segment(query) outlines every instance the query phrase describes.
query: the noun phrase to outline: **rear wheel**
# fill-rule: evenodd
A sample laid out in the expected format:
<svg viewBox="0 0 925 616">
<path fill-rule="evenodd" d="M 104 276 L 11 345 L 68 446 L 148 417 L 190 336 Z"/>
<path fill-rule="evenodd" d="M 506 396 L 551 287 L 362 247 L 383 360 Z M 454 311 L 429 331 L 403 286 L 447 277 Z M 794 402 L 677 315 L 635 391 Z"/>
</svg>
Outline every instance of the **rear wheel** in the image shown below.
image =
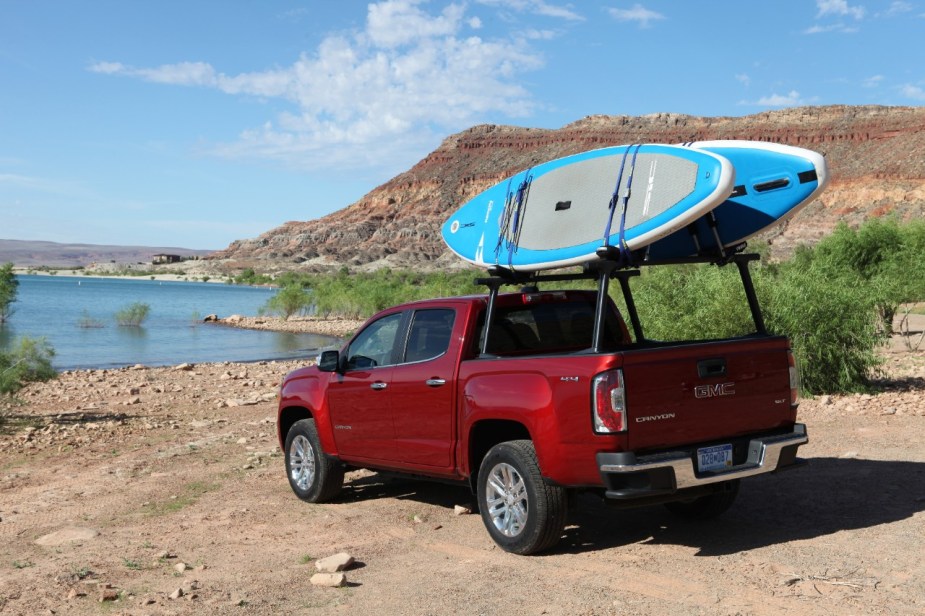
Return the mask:
<svg viewBox="0 0 925 616">
<path fill-rule="evenodd" d="M 300 499 L 315 503 L 331 500 L 341 491 L 343 485 L 344 469 L 342 464 L 324 454 L 313 419 L 303 419 L 292 425 L 287 435 L 285 449 L 285 462 L 287 477 L 292 489 Z"/>
<path fill-rule="evenodd" d="M 705 520 L 717 517 L 729 509 L 736 499 L 739 489 L 739 479 L 722 484 L 722 491 L 685 501 L 678 501 L 665 504 L 666 508 L 673 513 L 683 518 L 695 520 Z"/>
<path fill-rule="evenodd" d="M 566 490 L 562 487 L 547 485 L 542 478 L 533 443 L 527 439 L 501 443 L 492 448 L 484 458 L 479 470 L 477 496 L 480 513 L 487 529 L 493 540 L 506 551 L 519 554 L 532 554 L 550 548 L 558 542 L 566 522 L 568 501 Z"/>
</svg>

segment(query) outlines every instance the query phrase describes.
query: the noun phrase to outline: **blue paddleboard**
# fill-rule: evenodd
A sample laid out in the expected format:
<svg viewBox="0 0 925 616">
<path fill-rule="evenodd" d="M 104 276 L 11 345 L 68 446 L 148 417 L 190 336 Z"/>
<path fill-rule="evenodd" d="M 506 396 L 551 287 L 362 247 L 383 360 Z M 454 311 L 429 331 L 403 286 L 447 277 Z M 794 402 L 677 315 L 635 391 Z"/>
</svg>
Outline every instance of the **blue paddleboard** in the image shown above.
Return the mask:
<svg viewBox="0 0 925 616">
<path fill-rule="evenodd" d="M 728 159 L 734 165 L 736 180 L 733 192 L 726 201 L 685 229 L 679 230 L 649 245 L 647 249 L 647 259 L 655 261 L 698 255 L 719 255 L 719 247 L 730 248 L 774 225 L 784 222 L 817 197 L 828 182 L 827 166 L 823 156 L 811 150 L 773 143 L 729 140 L 693 142 L 684 146 L 713 153 Z"/>
<path fill-rule="evenodd" d="M 596 250 L 604 245 L 619 246 L 621 241 L 626 250 L 637 250 L 690 224 L 726 200 L 734 186 L 735 173 L 728 159 L 707 150 L 668 145 L 642 144 L 598 149 L 546 162 L 516 174 L 481 193 L 453 213 L 442 227 L 442 237 L 450 249 L 464 260 L 482 267 L 500 266 L 519 271 L 533 271 L 574 265 L 597 260 Z"/>
</svg>

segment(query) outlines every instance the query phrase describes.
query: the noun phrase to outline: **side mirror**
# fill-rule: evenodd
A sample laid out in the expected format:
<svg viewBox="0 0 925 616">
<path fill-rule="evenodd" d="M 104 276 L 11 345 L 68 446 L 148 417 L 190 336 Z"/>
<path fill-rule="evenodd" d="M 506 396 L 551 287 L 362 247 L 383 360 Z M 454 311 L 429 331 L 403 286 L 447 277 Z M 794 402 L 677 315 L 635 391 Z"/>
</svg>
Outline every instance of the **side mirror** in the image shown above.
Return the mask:
<svg viewBox="0 0 925 616">
<path fill-rule="evenodd" d="M 328 350 L 323 352 L 318 356 L 317 366 L 320 371 L 325 372 L 338 372 L 339 366 L 339 352 L 336 350 Z"/>
</svg>

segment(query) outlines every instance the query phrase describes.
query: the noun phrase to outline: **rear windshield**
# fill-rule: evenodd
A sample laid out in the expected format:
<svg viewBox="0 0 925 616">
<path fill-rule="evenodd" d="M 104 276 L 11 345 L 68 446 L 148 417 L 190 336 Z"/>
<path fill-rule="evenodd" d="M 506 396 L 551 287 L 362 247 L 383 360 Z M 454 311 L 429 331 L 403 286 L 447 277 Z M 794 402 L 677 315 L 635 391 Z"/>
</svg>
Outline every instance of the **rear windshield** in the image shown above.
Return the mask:
<svg viewBox="0 0 925 616">
<path fill-rule="evenodd" d="M 493 328 L 490 334 L 488 353 L 500 355 L 516 355 L 573 352 L 591 348 L 593 335 L 595 306 L 592 300 L 564 301 L 548 302 L 509 307 L 497 307 Z M 607 312 L 602 350 L 611 351 L 631 342 L 621 319 L 615 312 Z M 484 335 L 484 314 L 480 321 L 479 351 Z"/>
</svg>

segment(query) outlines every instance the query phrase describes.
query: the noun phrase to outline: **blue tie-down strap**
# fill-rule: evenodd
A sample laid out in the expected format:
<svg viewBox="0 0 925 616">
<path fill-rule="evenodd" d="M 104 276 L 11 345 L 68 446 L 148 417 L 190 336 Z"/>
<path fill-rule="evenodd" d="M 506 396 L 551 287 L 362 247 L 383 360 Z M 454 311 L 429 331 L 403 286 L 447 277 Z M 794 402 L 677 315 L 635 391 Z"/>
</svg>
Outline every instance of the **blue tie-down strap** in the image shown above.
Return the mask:
<svg viewBox="0 0 925 616">
<path fill-rule="evenodd" d="M 628 250 L 625 240 L 625 225 L 628 206 L 637 156 L 642 144 L 636 144 L 625 149 L 622 159 L 616 185 L 609 204 L 610 212 L 605 230 L 603 241 L 603 248 L 609 248 L 613 217 L 619 203 L 621 211 L 619 231 L 616 248 L 620 251 L 618 261 L 621 266 L 629 265 L 632 260 L 632 253 Z M 631 149 L 633 150 L 626 187 L 621 195 L 620 188 L 624 172 L 626 160 Z"/>
<path fill-rule="evenodd" d="M 520 226 L 529 193 L 529 188 L 533 179 L 529 168 L 526 172 L 524 179 L 514 191 L 510 191 L 510 180 L 504 210 L 500 224 L 498 240 L 495 251 L 497 262 L 506 239 L 508 251 L 508 266 L 511 266 L 514 253 L 516 253 L 519 241 L 520 231 Z"/>
</svg>

